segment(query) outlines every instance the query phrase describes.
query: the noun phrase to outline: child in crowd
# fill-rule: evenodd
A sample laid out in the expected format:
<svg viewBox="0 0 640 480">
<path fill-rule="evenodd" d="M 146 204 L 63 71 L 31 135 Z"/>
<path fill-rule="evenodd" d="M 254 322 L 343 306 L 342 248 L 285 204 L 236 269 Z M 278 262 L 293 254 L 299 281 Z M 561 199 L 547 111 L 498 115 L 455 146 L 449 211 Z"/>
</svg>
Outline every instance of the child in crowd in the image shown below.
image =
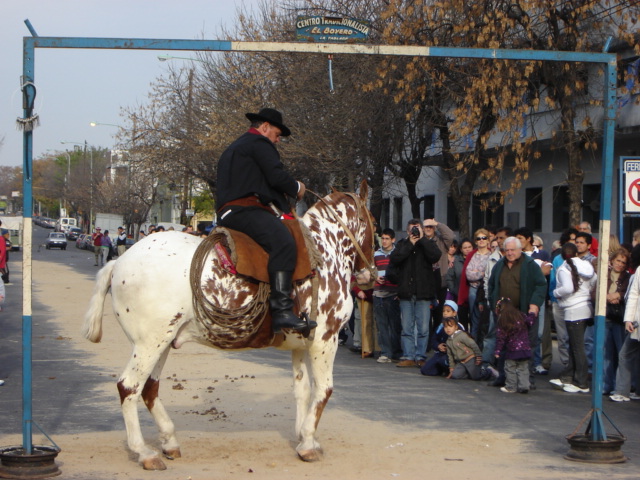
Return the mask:
<svg viewBox="0 0 640 480">
<path fill-rule="evenodd" d="M 449 337 L 446 341 L 446 347 L 449 364 L 449 374 L 446 378 L 455 379 L 461 379 L 470 378 L 473 380 L 482 380 L 484 373 L 481 368 L 482 360 L 482 353 L 473 338 L 461 329 L 455 317 L 443 318 L 442 324 L 445 332 Z"/>
<path fill-rule="evenodd" d="M 499 389 L 505 393 L 528 393 L 530 387 L 529 376 L 529 360 L 532 355 L 529 339 L 528 329 L 532 326 L 535 320 L 535 316 L 532 312 L 526 315 L 518 310 L 513 304 L 509 298 L 503 298 L 498 301 L 496 309 L 497 317 L 497 329 L 495 353 L 496 359 L 504 354 L 505 362 L 505 373 L 506 377 L 505 385 Z"/>
<path fill-rule="evenodd" d="M 446 344 L 448 336 L 444 329 L 444 319 L 452 318 L 457 322 L 458 305 L 452 300 L 445 300 L 442 312 L 443 322 L 439 325 L 431 339 L 431 347 L 435 353 L 421 368 L 421 374 L 429 376 L 439 376 L 449 373 L 449 365 Z M 459 322 L 458 322 L 458 329 L 465 330 Z"/>
</svg>

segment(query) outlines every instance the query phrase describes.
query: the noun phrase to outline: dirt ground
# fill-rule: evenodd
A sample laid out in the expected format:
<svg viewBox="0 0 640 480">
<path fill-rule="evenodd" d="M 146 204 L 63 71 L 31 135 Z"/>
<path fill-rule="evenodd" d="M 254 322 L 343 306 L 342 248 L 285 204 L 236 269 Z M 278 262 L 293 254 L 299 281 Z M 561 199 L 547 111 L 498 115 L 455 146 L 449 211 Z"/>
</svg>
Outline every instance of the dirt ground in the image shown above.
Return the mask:
<svg viewBox="0 0 640 480">
<path fill-rule="evenodd" d="M 602 479 L 607 469 L 576 464 L 551 455 L 531 454 L 528 442 L 501 433 L 482 431 L 457 432 L 416 430 L 409 427 L 365 420 L 329 404 L 320 424 L 318 437 L 325 451 L 324 460 L 314 463 L 304 463 L 297 458 L 293 431 L 295 412 L 291 377 L 283 369 L 242 360 L 239 356 L 188 344 L 170 356 L 164 371 L 160 395 L 176 425 L 183 457 L 175 460 L 165 460 L 168 470 L 160 472 L 144 472 L 127 448 L 124 427 L 120 417 L 115 381 L 87 387 L 83 409 L 95 409 L 94 415 L 103 415 L 117 419 L 108 430 L 55 434 L 55 441 L 62 449 L 57 461 L 64 479 L 276 479 L 280 480 L 319 479 L 486 479 L 500 477 L 511 479 L 567 478 Z M 130 354 L 130 347 L 111 311 L 109 300 L 105 309 L 104 336 L 100 344 L 92 344 L 80 336 L 80 328 L 92 285 L 71 267 L 34 261 L 35 300 L 50 306 L 61 335 L 73 351 L 85 352 L 82 366 L 116 378 Z M 160 447 L 149 416 L 141 404 L 140 412 L 145 437 L 155 448 Z M 1 445 L 22 444 L 20 434 L 0 436 Z M 90 402 L 91 397 L 112 396 L 112 402 Z M 34 444 L 46 445 L 49 441 L 34 432 Z"/>
</svg>

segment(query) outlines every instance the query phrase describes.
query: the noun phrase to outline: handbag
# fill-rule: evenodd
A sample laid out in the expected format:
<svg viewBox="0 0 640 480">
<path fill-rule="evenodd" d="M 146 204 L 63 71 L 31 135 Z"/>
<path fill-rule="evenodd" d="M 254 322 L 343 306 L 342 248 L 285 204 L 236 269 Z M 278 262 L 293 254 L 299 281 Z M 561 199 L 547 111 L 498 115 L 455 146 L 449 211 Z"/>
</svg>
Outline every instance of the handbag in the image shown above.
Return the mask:
<svg viewBox="0 0 640 480">
<path fill-rule="evenodd" d="M 606 303 L 606 319 L 618 323 L 623 323 L 625 311 L 625 307 L 623 303 L 614 304 L 610 303 Z"/>
</svg>

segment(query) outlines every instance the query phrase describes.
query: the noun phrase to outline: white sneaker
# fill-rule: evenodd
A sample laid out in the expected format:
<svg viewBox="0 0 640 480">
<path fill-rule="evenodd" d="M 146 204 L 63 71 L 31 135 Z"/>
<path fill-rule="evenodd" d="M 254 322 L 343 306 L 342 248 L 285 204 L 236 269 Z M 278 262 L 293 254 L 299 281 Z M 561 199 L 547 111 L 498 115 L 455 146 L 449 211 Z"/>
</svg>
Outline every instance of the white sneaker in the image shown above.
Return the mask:
<svg viewBox="0 0 640 480">
<path fill-rule="evenodd" d="M 639 395 L 635 392 L 631 392 L 629 396 L 630 399 L 633 400 L 640 400 L 640 395 Z"/>
<path fill-rule="evenodd" d="M 568 393 L 589 393 L 589 388 L 583 388 L 585 389 L 576 386 L 572 384 L 565 384 L 562 390 Z"/>
<path fill-rule="evenodd" d="M 4 385 L 5 381 L 4 383 L 4 380 L 0 380 L 0 386 Z"/>
<path fill-rule="evenodd" d="M 392 360 L 386 356 L 382 355 L 376 360 L 378 364 L 379 363 L 392 363 Z"/>
<path fill-rule="evenodd" d="M 543 367 L 542 365 L 537 365 L 534 370 L 536 374 L 542 375 L 546 375 L 548 374 L 548 370 Z"/>
<path fill-rule="evenodd" d="M 626 402 L 630 401 L 630 398 L 620 394 L 614 394 L 609 396 L 610 400 L 616 402 Z"/>
<path fill-rule="evenodd" d="M 554 388 L 563 389 L 564 385 L 562 381 L 559 379 L 551 379 L 553 380 L 549 380 L 549 382 Z"/>
</svg>

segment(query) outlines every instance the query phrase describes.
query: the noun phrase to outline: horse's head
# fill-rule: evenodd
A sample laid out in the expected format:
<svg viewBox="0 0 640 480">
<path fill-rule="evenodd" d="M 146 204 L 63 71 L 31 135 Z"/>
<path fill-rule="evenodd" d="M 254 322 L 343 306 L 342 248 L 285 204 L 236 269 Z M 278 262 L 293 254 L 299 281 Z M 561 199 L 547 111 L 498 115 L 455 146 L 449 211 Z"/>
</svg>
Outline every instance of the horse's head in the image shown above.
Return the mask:
<svg viewBox="0 0 640 480">
<path fill-rule="evenodd" d="M 352 270 L 356 276 L 356 281 L 362 289 L 372 288 L 376 277 L 375 265 L 373 261 L 374 247 L 375 221 L 366 204 L 368 196 L 368 186 L 364 179 L 360 186 L 359 194 L 349 193 L 343 193 L 335 191 L 319 201 L 319 207 L 331 213 L 324 217 L 338 225 L 338 234 L 343 236 L 343 242 L 353 249 L 355 256 Z"/>
<path fill-rule="evenodd" d="M 355 263 L 356 279 L 359 286 L 364 290 L 373 288 L 374 283 L 377 275 L 375 265 L 373 258 L 375 249 L 375 229 L 376 223 L 374 218 L 366 205 L 368 197 L 368 185 L 365 179 L 360 184 L 360 190 L 358 196 L 352 195 L 357 205 L 358 215 L 358 220 L 360 224 L 364 225 L 361 244 L 362 249 L 358 252 L 358 256 Z"/>
</svg>

